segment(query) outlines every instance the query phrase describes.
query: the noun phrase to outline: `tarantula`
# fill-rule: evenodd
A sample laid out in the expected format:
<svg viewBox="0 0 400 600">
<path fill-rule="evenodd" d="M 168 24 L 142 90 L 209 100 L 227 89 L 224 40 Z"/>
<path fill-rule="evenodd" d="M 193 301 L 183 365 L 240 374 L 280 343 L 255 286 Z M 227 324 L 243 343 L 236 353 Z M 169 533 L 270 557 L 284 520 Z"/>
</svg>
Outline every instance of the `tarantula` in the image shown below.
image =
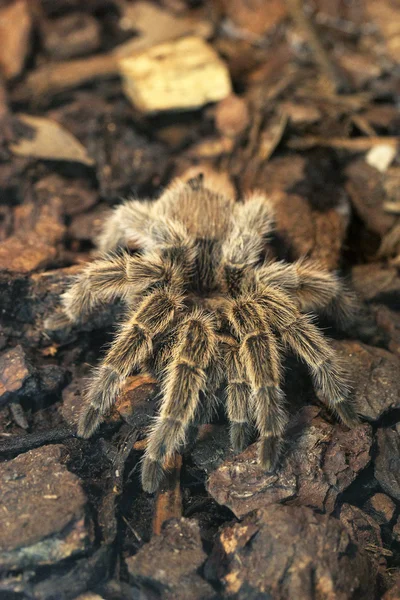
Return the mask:
<svg viewBox="0 0 400 600">
<path fill-rule="evenodd" d="M 200 409 L 210 411 L 218 390 L 223 387 L 232 445 L 236 452 L 246 448 L 255 426 L 259 436 L 259 461 L 268 471 L 276 466 L 287 421 L 282 384 L 282 353 L 290 350 L 308 365 L 315 386 L 328 406 L 350 427 L 359 421 L 349 399 L 349 387 L 338 357 L 313 321 L 312 312 L 321 311 L 341 321 L 352 319 L 353 298 L 337 277 L 313 262 L 303 259 L 293 263 L 279 262 L 269 257 L 267 241 L 273 226 L 273 211 L 266 195 L 256 192 L 239 202 L 207 188 L 200 175 L 187 182 L 176 182 L 155 202 L 129 201 L 119 206 L 105 224 L 98 246 L 105 255 L 87 266 L 62 297 L 63 313 L 71 324 L 83 319 L 98 305 L 120 298 L 126 305 L 126 315 L 113 342 L 91 380 L 78 426 L 78 436 L 88 437 L 96 430 L 104 415 L 114 403 L 124 381 L 133 369 L 153 372 L 160 382 L 162 391 L 161 406 L 149 436 L 142 467 L 142 486 L 148 492 L 155 491 L 163 479 L 163 462 L 185 443 L 188 431 L 199 419 Z M 133 244 L 137 252 L 127 252 Z"/>
</svg>

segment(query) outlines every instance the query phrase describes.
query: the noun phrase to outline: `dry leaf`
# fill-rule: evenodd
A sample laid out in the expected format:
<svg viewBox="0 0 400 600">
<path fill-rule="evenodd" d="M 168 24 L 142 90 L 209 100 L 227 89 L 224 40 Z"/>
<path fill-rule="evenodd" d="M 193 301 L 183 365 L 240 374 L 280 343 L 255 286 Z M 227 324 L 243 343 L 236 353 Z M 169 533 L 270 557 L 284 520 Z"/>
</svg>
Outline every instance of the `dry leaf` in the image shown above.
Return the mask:
<svg viewBox="0 0 400 600">
<path fill-rule="evenodd" d="M 31 127 L 35 130 L 35 136 L 31 139 L 24 138 L 14 144 L 10 144 L 10 149 L 14 154 L 22 156 L 29 156 L 43 159 L 79 162 L 88 166 L 92 166 L 95 162 L 90 157 L 82 144 L 68 131 L 56 122 L 47 118 L 34 116 L 19 113 L 18 118 L 23 123 Z"/>
</svg>

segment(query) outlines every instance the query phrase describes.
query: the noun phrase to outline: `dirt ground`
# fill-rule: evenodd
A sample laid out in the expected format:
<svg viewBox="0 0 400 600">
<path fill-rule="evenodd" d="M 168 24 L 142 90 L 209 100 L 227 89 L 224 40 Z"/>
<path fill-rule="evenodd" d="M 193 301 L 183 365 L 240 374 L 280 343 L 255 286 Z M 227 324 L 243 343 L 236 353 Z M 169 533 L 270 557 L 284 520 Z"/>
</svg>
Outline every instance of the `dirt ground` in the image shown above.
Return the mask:
<svg viewBox="0 0 400 600">
<path fill-rule="evenodd" d="M 162 0 L 158 2 L 118 0 L 0 0 L 0 598 L 43 600 L 203 600 L 225 598 L 244 600 L 399 599 L 400 595 L 400 166 L 399 158 L 400 8 L 399 0 Z M 111 208 L 127 197 L 154 198 L 177 176 L 186 178 L 196 172 L 223 174 L 224 186 L 239 198 L 257 187 L 268 193 L 276 211 L 276 231 L 272 243 L 278 257 L 290 261 L 305 255 L 342 274 L 360 299 L 359 322 L 344 332 L 321 320 L 321 325 L 348 366 L 361 424 L 352 430 L 336 422 L 319 401 L 304 366 L 287 357 L 285 388 L 291 415 L 283 463 L 275 474 L 265 473 L 256 462 L 257 442 L 236 457 L 230 449 L 227 423 L 222 410 L 213 423 L 203 426 L 194 444 L 170 462 L 168 479 L 156 495 L 145 494 L 140 487 L 140 467 L 149 423 L 157 407 L 157 381 L 134 373 L 99 432 L 87 441 L 74 436 L 86 379 L 111 339 L 120 306 L 101 310 L 85 324 L 50 334 L 43 323 L 59 307 L 59 296 L 94 253 L 96 235 Z"/>
</svg>

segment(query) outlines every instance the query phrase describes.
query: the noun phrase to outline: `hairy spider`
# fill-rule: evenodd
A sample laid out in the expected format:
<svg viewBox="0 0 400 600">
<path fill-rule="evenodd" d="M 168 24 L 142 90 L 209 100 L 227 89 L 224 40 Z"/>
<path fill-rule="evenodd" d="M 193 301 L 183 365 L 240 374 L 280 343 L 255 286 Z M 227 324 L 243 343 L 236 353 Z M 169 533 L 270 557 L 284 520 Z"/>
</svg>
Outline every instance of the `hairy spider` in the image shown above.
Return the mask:
<svg viewBox="0 0 400 600">
<path fill-rule="evenodd" d="M 307 364 L 316 387 L 329 407 L 350 427 L 359 422 L 349 400 L 349 387 L 338 357 L 313 321 L 312 312 L 321 311 L 341 321 L 352 319 L 352 296 L 337 277 L 317 264 L 304 259 L 293 263 L 279 262 L 268 257 L 267 240 L 273 226 L 273 210 L 263 193 L 253 193 L 240 203 L 207 188 L 200 176 L 187 182 L 176 182 L 155 202 L 129 201 L 118 207 L 105 225 L 98 244 L 105 256 L 88 265 L 62 297 L 63 311 L 69 322 L 76 324 L 100 304 L 121 298 L 126 305 L 126 315 L 107 353 L 91 379 L 78 427 L 79 436 L 90 437 L 113 404 L 126 378 L 134 369 L 153 372 L 161 383 L 162 395 L 160 409 L 150 433 L 142 467 L 142 485 L 147 492 L 154 492 L 163 478 L 163 462 L 183 445 L 189 428 L 198 422 L 200 411 L 211 407 L 218 390 L 223 387 L 233 449 L 238 451 L 247 446 L 254 426 L 259 434 L 259 461 L 269 471 L 276 465 L 287 421 L 282 388 L 282 352 L 291 351 Z M 125 250 L 132 244 L 139 250 L 133 254 Z"/>
</svg>

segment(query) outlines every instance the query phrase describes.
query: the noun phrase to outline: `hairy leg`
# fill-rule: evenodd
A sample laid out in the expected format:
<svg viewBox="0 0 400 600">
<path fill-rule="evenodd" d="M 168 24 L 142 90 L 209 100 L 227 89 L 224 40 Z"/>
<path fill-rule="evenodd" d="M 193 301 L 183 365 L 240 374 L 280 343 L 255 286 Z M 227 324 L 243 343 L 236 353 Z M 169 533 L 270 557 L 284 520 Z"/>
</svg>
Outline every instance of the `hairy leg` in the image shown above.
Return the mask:
<svg viewBox="0 0 400 600">
<path fill-rule="evenodd" d="M 102 230 L 97 240 L 97 246 L 101 252 L 107 252 L 114 251 L 119 248 L 135 247 L 139 248 L 138 232 L 142 231 L 150 223 L 152 216 L 154 203 L 144 201 L 130 200 L 118 206 L 114 209 L 111 215 L 104 223 Z"/>
<path fill-rule="evenodd" d="M 234 221 L 231 231 L 222 246 L 221 271 L 221 279 L 225 282 L 226 290 L 230 295 L 235 296 L 240 293 L 242 280 L 245 276 L 258 262 L 266 244 L 266 239 L 273 227 L 273 209 L 266 196 L 260 193 L 253 193 L 244 204 L 235 205 Z"/>
<path fill-rule="evenodd" d="M 281 374 L 281 365 L 276 340 L 264 318 L 262 308 L 255 297 L 248 295 L 233 301 L 228 311 L 228 318 L 240 340 L 239 358 L 251 387 L 251 402 L 252 412 L 260 437 L 260 462 L 267 469 L 273 469 L 279 456 L 282 438 L 287 422 L 287 416 L 284 406 L 284 397 L 280 386 Z"/>
<path fill-rule="evenodd" d="M 129 289 L 129 281 L 127 275 L 127 267 L 130 255 L 122 254 L 111 254 L 101 259 L 96 260 L 88 265 L 75 277 L 75 281 L 61 297 L 62 313 L 50 317 L 45 324 L 46 329 L 55 329 L 75 323 L 84 318 L 100 304 L 110 302 L 126 294 Z"/>
<path fill-rule="evenodd" d="M 196 311 L 186 317 L 180 327 L 177 343 L 173 351 L 172 358 L 167 367 L 165 381 L 163 387 L 163 397 L 160 413 L 156 420 L 155 425 L 150 435 L 142 467 L 142 481 L 143 489 L 148 492 L 154 492 L 158 487 L 164 474 L 163 467 L 164 460 L 173 454 L 185 441 L 187 429 L 192 423 L 199 405 L 199 394 L 206 389 L 207 381 L 207 375 L 206 370 L 217 349 L 217 339 L 215 331 L 215 325 L 211 316 L 202 311 Z"/>
<path fill-rule="evenodd" d="M 264 287 L 257 292 L 257 298 L 266 320 L 280 336 L 285 346 L 289 348 L 308 365 L 316 388 L 321 391 L 322 397 L 327 404 L 334 410 L 345 424 L 351 427 L 358 423 L 358 418 L 348 398 L 350 390 L 344 370 L 337 355 L 319 329 L 313 324 L 310 316 L 301 314 L 296 304 L 283 290 L 269 287 Z"/>
<path fill-rule="evenodd" d="M 355 426 L 359 421 L 356 413 L 349 400 L 350 388 L 343 366 L 338 357 L 318 328 L 312 323 L 308 315 L 302 315 L 287 329 L 281 331 L 282 340 L 286 346 L 290 347 L 309 367 L 315 386 L 321 393 L 322 399 L 339 417 L 349 427 Z"/>
<path fill-rule="evenodd" d="M 155 335 L 165 331 L 183 305 L 183 296 L 166 288 L 162 288 L 154 291 L 144 298 L 139 306 L 122 325 L 119 332 L 89 385 L 86 398 L 86 402 L 78 424 L 78 435 L 88 437 L 95 431 L 105 413 L 114 403 L 117 395 L 124 381 L 133 368 L 138 367 L 148 358 L 152 351 L 152 341 Z"/>
<path fill-rule="evenodd" d="M 251 435 L 252 428 L 251 423 L 251 418 L 249 414 L 249 403 L 251 392 L 250 384 L 245 376 L 244 370 L 239 357 L 240 344 L 232 337 L 228 336 L 224 336 L 221 340 L 223 348 L 225 362 L 227 386 L 226 389 L 226 401 L 227 413 L 230 424 L 230 435 L 232 447 L 236 452 L 240 452 L 248 445 Z"/>
<path fill-rule="evenodd" d="M 328 271 L 320 264 L 305 259 L 301 259 L 293 263 L 277 262 L 262 266 L 257 272 L 258 280 L 264 285 L 278 286 L 282 288 L 299 302 L 300 308 L 303 312 L 321 311 L 338 322 L 341 326 L 345 326 L 354 319 L 356 304 L 355 294 L 348 290 L 337 275 Z"/>
<path fill-rule="evenodd" d="M 153 233 L 156 240 L 156 248 L 150 249 L 145 253 L 132 256 L 125 252 L 118 254 L 111 254 L 90 264 L 78 275 L 74 284 L 62 295 L 63 317 L 57 316 L 46 323 L 46 328 L 56 328 L 71 323 L 75 323 L 84 318 L 100 304 L 113 301 L 117 298 L 122 297 L 128 301 L 158 285 L 174 285 L 178 290 L 182 288 L 194 264 L 196 256 L 193 243 L 189 236 L 178 226 L 173 223 L 165 223 L 156 225 Z"/>
</svg>

